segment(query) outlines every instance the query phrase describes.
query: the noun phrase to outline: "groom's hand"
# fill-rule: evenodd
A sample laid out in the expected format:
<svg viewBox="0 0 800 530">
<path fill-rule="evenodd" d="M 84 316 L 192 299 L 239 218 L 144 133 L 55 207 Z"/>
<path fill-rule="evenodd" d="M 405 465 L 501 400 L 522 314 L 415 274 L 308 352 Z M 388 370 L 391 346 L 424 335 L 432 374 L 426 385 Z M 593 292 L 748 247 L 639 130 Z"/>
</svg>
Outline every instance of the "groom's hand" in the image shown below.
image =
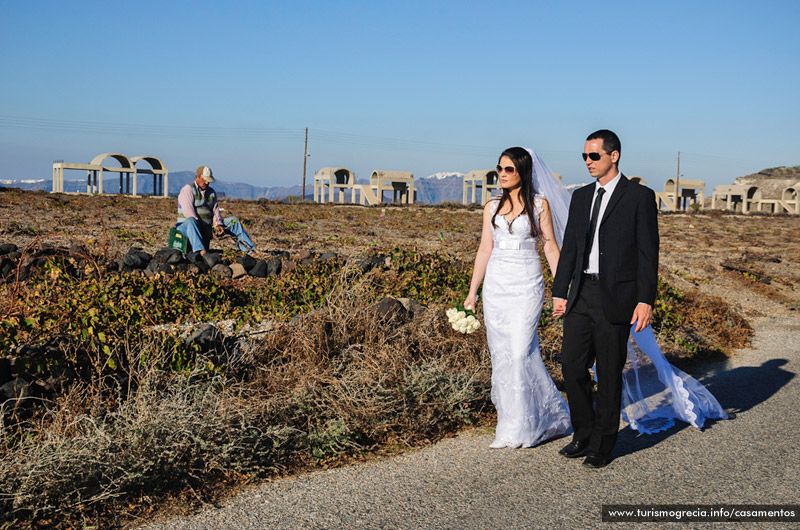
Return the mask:
<svg viewBox="0 0 800 530">
<path fill-rule="evenodd" d="M 566 306 L 567 301 L 565 299 L 557 298 L 553 298 L 553 316 L 561 316 L 565 314 Z"/>
<path fill-rule="evenodd" d="M 637 322 L 635 332 L 639 332 L 646 328 L 650 323 L 652 319 L 652 307 L 648 304 L 639 302 L 634 311 L 630 324 Z"/>
</svg>

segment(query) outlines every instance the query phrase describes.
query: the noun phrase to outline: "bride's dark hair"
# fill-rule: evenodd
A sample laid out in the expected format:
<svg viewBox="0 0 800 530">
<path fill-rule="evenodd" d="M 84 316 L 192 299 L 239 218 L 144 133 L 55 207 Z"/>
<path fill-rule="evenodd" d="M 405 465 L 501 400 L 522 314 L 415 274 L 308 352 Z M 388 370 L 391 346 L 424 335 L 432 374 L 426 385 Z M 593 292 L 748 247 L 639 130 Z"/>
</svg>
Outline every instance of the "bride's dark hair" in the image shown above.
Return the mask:
<svg viewBox="0 0 800 530">
<path fill-rule="evenodd" d="M 534 195 L 536 191 L 534 188 L 532 177 L 532 168 L 533 164 L 531 155 L 526 149 L 519 147 L 511 147 L 502 152 L 498 160 L 500 160 L 505 156 L 511 159 L 519 175 L 521 183 L 520 194 L 524 207 L 520 215 L 527 213 L 530 223 L 532 237 L 537 237 L 539 233 L 534 217 Z M 510 192 L 503 187 L 501 197 L 497 208 L 492 218 L 492 224 L 496 229 L 495 219 L 506 201 L 511 202 Z M 509 225 L 509 233 L 512 229 Z"/>
</svg>

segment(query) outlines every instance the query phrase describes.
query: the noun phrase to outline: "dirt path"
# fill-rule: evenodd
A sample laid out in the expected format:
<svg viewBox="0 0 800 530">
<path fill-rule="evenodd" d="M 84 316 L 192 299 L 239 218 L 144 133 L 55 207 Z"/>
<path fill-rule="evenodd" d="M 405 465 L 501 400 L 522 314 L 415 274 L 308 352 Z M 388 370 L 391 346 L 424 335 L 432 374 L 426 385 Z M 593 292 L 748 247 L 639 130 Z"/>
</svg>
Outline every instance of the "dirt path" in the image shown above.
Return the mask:
<svg viewBox="0 0 800 530">
<path fill-rule="evenodd" d="M 800 378 L 795 377 L 800 369 L 800 318 L 759 319 L 753 349 L 744 349 L 726 361 L 707 365 L 693 373 L 716 395 L 733 419 L 712 423 L 702 432 L 683 424 L 656 435 L 640 436 L 626 427 L 622 430 L 612 463 L 604 470 L 589 470 L 556 454 L 564 442 L 559 440 L 528 450 L 490 450 L 491 434 L 475 430 L 418 451 L 382 461 L 307 474 L 254 487 L 216 507 L 210 507 L 194 516 L 143 525 L 142 530 L 212 529 L 302 529 L 451 528 L 466 529 L 595 528 L 601 526 L 601 505 L 655 503 L 752 504 L 799 503 L 800 491 L 796 428 L 800 421 Z M 747 524 L 748 528 L 796 528 L 796 523 Z M 691 528 L 719 528 L 719 523 L 692 523 Z M 624 527 L 639 523 L 604 523 L 603 527 Z M 686 523 L 660 524 L 652 526 L 686 528 Z"/>
</svg>

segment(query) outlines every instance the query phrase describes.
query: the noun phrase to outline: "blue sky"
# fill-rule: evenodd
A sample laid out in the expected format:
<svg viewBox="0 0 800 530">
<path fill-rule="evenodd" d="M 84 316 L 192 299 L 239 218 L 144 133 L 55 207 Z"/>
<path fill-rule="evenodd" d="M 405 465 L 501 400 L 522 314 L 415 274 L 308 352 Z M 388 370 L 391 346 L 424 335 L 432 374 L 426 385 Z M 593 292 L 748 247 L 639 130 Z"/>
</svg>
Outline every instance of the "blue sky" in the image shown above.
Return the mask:
<svg viewBox="0 0 800 530">
<path fill-rule="evenodd" d="M 706 180 L 707 190 L 763 168 L 800 163 L 800 1 L 472 2 L 405 1 L 401 2 L 182 2 L 0 1 L 0 178 L 50 178 L 53 160 L 84 163 L 103 152 L 158 156 L 172 172 L 209 164 L 218 178 L 266 186 L 288 186 L 302 181 L 304 128 L 309 127 L 308 183 L 323 166 L 346 166 L 365 179 L 373 169 L 407 170 L 421 178 L 437 172 L 492 168 L 501 150 L 512 145 L 532 146 L 568 184 L 589 181 L 580 156 L 586 134 L 602 127 L 616 131 L 623 141 L 621 168 L 626 174 L 643 176 L 651 187 L 661 191 L 665 178 L 675 177 L 677 152 L 681 151 L 681 175 Z"/>
</svg>

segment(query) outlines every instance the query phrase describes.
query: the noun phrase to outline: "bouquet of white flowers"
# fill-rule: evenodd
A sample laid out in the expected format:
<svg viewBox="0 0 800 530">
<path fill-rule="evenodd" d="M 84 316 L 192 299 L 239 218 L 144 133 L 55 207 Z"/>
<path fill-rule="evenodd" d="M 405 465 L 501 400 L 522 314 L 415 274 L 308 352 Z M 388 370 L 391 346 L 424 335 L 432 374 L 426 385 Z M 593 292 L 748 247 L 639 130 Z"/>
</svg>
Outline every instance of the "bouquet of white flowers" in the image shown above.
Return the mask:
<svg viewBox="0 0 800 530">
<path fill-rule="evenodd" d="M 471 334 L 480 327 L 480 322 L 471 310 L 467 310 L 461 307 L 456 308 L 451 308 L 446 311 L 446 314 L 453 329 L 465 334 Z"/>
</svg>

